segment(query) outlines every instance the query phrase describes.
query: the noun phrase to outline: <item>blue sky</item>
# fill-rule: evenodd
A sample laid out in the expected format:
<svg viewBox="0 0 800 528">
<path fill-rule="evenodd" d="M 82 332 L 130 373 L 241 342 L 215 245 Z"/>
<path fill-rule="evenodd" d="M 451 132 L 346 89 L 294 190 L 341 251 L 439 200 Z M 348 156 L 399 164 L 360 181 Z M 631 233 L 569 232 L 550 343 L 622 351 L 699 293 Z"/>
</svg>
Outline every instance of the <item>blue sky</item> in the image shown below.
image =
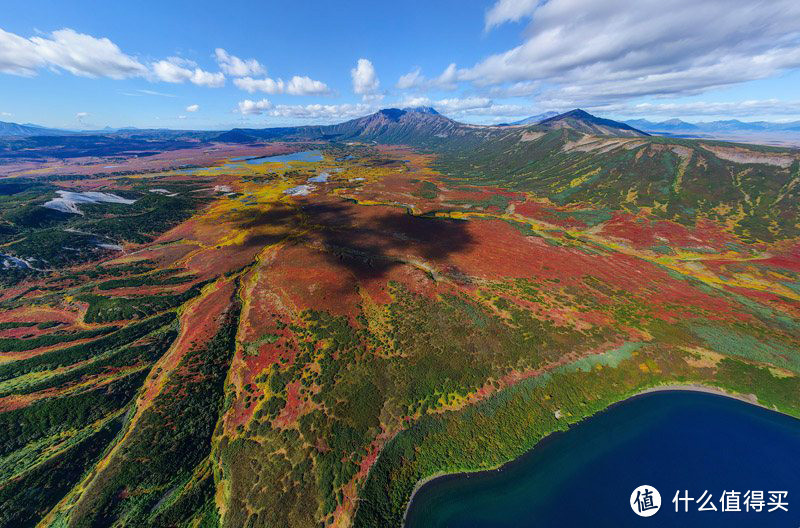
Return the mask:
<svg viewBox="0 0 800 528">
<path fill-rule="evenodd" d="M 0 28 L 0 120 L 69 128 L 91 128 L 131 126 L 205 129 L 338 122 L 388 106 L 431 105 L 452 118 L 473 123 L 503 122 L 547 111 L 581 107 L 600 115 L 621 118 L 709 120 L 723 118 L 782 120 L 800 120 L 800 3 L 795 0 L 750 1 L 738 0 L 605 0 L 524 0 L 375 2 L 371 1 L 141 1 L 137 2 L 4 0 Z"/>
</svg>

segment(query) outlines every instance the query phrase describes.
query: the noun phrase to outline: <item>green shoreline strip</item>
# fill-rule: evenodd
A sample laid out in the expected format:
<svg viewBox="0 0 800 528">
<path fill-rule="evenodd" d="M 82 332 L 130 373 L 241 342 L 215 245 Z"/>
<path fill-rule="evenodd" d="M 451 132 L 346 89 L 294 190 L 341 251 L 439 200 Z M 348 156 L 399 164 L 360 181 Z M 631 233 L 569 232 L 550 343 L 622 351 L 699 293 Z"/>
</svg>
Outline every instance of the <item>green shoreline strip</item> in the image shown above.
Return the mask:
<svg viewBox="0 0 800 528">
<path fill-rule="evenodd" d="M 412 494 L 421 482 L 437 475 L 473 472 L 496 468 L 519 457 L 551 433 L 565 430 L 571 425 L 647 389 L 670 383 L 710 385 L 732 393 L 749 394 L 755 390 L 760 404 L 800 418 L 796 396 L 800 391 L 800 378 L 796 376 L 781 378 L 774 377 L 768 369 L 728 358 L 720 360 L 715 373 L 709 369 L 706 376 L 687 364 L 690 353 L 674 350 L 656 352 L 655 347 L 641 347 L 615 367 L 595 366 L 586 370 L 575 364 L 549 376 L 525 380 L 472 407 L 457 412 L 424 416 L 411 428 L 400 433 L 388 443 L 370 472 L 361 494 L 353 526 L 360 528 L 375 526 L 400 527 Z M 654 367 L 655 373 L 641 368 L 642 364 Z"/>
</svg>

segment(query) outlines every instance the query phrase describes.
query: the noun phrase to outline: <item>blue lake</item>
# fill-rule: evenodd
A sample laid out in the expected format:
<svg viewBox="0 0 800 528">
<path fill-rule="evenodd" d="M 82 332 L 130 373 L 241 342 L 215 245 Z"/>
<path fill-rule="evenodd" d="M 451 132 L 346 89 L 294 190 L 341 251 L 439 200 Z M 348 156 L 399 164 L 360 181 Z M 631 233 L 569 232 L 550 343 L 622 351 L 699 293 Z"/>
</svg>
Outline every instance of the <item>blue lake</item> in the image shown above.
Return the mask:
<svg viewBox="0 0 800 528">
<path fill-rule="evenodd" d="M 202 169 L 211 172 L 224 172 L 224 171 L 242 167 L 242 163 L 253 165 L 258 165 L 266 163 L 283 163 L 287 166 L 289 162 L 319 162 L 324 160 L 321 150 L 309 150 L 283 155 L 259 157 L 243 156 L 231 158 L 229 161 L 221 166 Z M 185 174 L 193 174 L 202 168 L 181 168 L 170 172 Z"/>
<path fill-rule="evenodd" d="M 319 162 L 323 160 L 323 156 L 321 150 L 309 150 L 283 155 L 272 156 L 253 158 L 239 157 L 241 158 L 232 158 L 231 161 L 245 161 L 245 163 L 259 165 L 257 164 L 283 162 L 281 163 L 296 162 Z"/>
<path fill-rule="evenodd" d="M 639 396 L 618 404 L 572 427 L 568 431 L 551 435 L 526 454 L 497 471 L 440 477 L 424 485 L 414 496 L 406 518 L 407 528 L 602 527 L 800 527 L 800 420 L 733 399 L 701 392 L 669 391 Z M 720 497 L 724 491 L 763 490 L 765 502 L 769 502 L 769 491 L 786 491 L 787 510 L 748 512 L 740 501 L 741 512 L 723 512 Z M 661 494 L 661 509 L 650 518 L 638 517 L 628 505 L 632 490 L 643 484 L 654 486 Z M 676 512 L 672 500 L 678 490 L 697 500 L 707 489 L 717 510 L 698 512 L 699 503 L 689 503 L 689 512 Z"/>
</svg>

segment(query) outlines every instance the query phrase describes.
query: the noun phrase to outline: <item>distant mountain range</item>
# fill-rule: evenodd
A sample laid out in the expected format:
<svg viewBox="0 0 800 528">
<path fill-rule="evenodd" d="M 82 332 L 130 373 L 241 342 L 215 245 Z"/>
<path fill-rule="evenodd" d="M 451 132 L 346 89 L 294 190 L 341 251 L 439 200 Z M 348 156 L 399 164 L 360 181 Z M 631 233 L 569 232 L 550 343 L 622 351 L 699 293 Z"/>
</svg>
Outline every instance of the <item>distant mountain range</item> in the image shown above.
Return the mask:
<svg viewBox="0 0 800 528">
<path fill-rule="evenodd" d="M 38 125 L 30 124 L 20 124 L 0 121 L 0 136 L 20 136 L 24 137 L 31 136 L 61 136 L 74 133 L 69 131 L 43 127 Z"/>
<path fill-rule="evenodd" d="M 759 143 L 800 143 L 800 121 L 781 123 L 763 121 L 751 122 L 732 120 L 690 123 L 676 118 L 658 122 L 642 119 L 633 119 L 622 122 L 598 117 L 579 109 L 561 113 L 550 111 L 512 122 L 492 126 L 472 125 L 460 123 L 444 116 L 431 107 L 411 107 L 402 109 L 387 108 L 370 115 L 333 125 L 317 126 L 281 127 L 258 129 L 236 128 L 226 132 L 123 128 L 88 131 L 74 131 L 44 127 L 32 124 L 0 123 L 0 137 L 18 137 L 99 135 L 141 139 L 156 139 L 167 140 L 172 138 L 234 142 L 245 142 L 291 136 L 301 139 L 328 139 L 333 137 L 372 140 L 376 141 L 417 143 L 421 136 L 434 141 L 454 134 L 486 137 L 499 134 L 503 129 L 535 126 L 544 129 L 568 128 L 586 134 L 624 137 L 658 135 L 734 140 Z"/>
<path fill-rule="evenodd" d="M 460 148 L 472 144 L 477 144 L 486 140 L 521 136 L 527 133 L 564 129 L 587 134 L 620 137 L 643 137 L 649 135 L 627 124 L 597 117 L 579 109 L 549 117 L 530 125 L 516 126 L 485 126 L 460 123 L 442 115 L 430 107 L 403 108 L 387 108 L 369 115 L 334 125 L 253 129 L 234 129 L 216 136 L 213 140 L 229 142 L 247 142 L 275 138 L 312 140 L 323 139 L 370 141 L 431 147 L 446 147 L 449 143 Z"/>
<path fill-rule="evenodd" d="M 234 129 L 222 133 L 210 131 L 185 131 L 162 129 L 137 129 L 132 127 L 79 132 L 47 128 L 29 124 L 22 125 L 13 123 L 0 122 L 0 136 L 17 137 L 83 135 L 112 135 L 133 138 L 151 138 L 166 139 L 172 137 L 193 137 L 200 140 L 212 138 L 219 141 L 240 142 L 281 137 L 291 135 L 309 138 L 347 137 L 378 140 L 382 138 L 397 141 L 419 134 L 442 138 L 458 130 L 474 133 L 480 129 L 491 135 L 504 126 L 540 126 L 548 129 L 559 128 L 570 128 L 585 133 L 600 135 L 633 136 L 648 134 L 628 124 L 597 117 L 579 109 L 561 114 L 551 111 L 508 124 L 492 126 L 471 125 L 458 122 L 444 116 L 431 107 L 410 107 L 401 109 L 387 108 L 370 115 L 333 125 L 319 126 L 282 127 L 260 129 Z"/>
<path fill-rule="evenodd" d="M 107 136 L 159 138 L 163 139 L 177 137 L 201 137 L 220 133 L 217 131 L 203 131 L 156 129 L 141 129 L 134 127 L 113 128 L 109 127 L 95 130 L 71 130 L 50 128 L 32 124 L 20 124 L 0 121 L 0 137 L 8 138 L 60 136 L 95 136 L 102 135 Z"/>
<path fill-rule="evenodd" d="M 762 121 L 754 122 L 745 122 L 738 120 L 721 120 L 708 122 L 690 123 L 677 119 L 655 122 L 644 119 L 626 120 L 626 123 L 643 130 L 653 132 L 681 132 L 694 133 L 703 132 L 707 133 L 722 132 L 778 132 L 787 131 L 800 132 L 800 121 L 780 123 Z"/>
</svg>

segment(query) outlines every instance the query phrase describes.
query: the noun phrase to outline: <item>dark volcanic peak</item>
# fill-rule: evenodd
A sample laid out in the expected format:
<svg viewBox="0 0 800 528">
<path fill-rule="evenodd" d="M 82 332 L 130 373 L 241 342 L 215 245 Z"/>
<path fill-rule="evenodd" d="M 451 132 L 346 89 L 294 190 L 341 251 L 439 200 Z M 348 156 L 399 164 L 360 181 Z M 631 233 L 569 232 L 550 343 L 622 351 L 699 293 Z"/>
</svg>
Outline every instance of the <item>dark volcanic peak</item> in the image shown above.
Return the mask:
<svg viewBox="0 0 800 528">
<path fill-rule="evenodd" d="M 421 111 L 417 109 L 409 109 L 385 108 L 373 114 L 321 129 L 324 133 L 342 138 L 353 138 L 373 140 L 381 142 L 395 142 L 415 144 L 424 139 L 433 136 L 441 137 L 462 126 L 432 109 Z"/>
<path fill-rule="evenodd" d="M 581 109 L 575 109 L 555 116 L 550 119 L 565 118 L 569 117 L 579 119 L 589 120 L 600 119 L 595 116 Z"/>
<path fill-rule="evenodd" d="M 581 109 L 575 109 L 544 120 L 539 123 L 539 126 L 554 129 L 570 129 L 587 134 L 623 137 L 642 137 L 650 135 L 625 123 L 597 117 Z"/>
<path fill-rule="evenodd" d="M 222 133 L 214 138 L 213 140 L 228 143 L 250 143 L 257 140 L 257 137 L 251 135 L 246 132 L 239 129 L 234 129 L 229 131 Z"/>
<path fill-rule="evenodd" d="M 403 115 L 407 113 L 407 110 L 403 110 L 395 108 L 386 108 L 378 111 L 374 116 L 379 117 L 384 117 L 390 120 L 394 121 L 398 121 Z"/>
<path fill-rule="evenodd" d="M 414 112 L 435 115 L 439 115 L 441 114 L 432 107 L 428 106 L 419 106 L 415 107 L 407 107 L 402 110 L 409 112 Z"/>
<path fill-rule="evenodd" d="M 423 114 L 435 116 L 441 116 L 441 114 L 432 107 L 420 106 L 418 107 L 407 107 L 402 109 L 394 108 L 386 108 L 379 110 L 376 114 L 380 114 L 392 120 L 398 120 L 403 116 L 407 114 Z"/>
</svg>

